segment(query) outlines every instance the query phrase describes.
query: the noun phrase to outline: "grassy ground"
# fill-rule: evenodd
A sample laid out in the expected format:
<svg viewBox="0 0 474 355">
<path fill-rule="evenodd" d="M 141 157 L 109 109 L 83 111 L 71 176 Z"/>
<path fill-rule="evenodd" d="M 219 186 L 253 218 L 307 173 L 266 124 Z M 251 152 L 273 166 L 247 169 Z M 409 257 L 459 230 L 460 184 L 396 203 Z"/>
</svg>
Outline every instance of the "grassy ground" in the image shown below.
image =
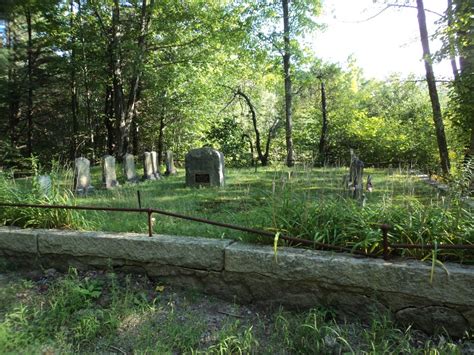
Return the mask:
<svg viewBox="0 0 474 355">
<path fill-rule="evenodd" d="M 380 354 L 385 353 L 428 354 L 453 354 L 468 353 L 474 349 L 474 339 L 467 334 L 464 339 L 453 340 L 442 333 L 431 337 L 410 328 L 399 328 L 387 317 L 376 314 L 370 323 L 351 323 L 335 318 L 329 309 L 315 309 L 298 312 L 238 305 L 193 292 L 168 287 L 139 275 L 134 276 L 103 272 L 93 272 L 81 273 L 71 269 L 67 275 L 51 270 L 25 273 L 0 272 L 0 353 L 62 353 L 66 352 L 141 353 L 235 354 L 239 353 L 270 354 Z"/>
<path fill-rule="evenodd" d="M 365 169 L 365 174 L 371 174 L 374 190 L 371 194 L 366 191 L 364 203 L 352 200 L 342 188 L 342 178 L 348 169 L 328 168 L 316 169 L 299 166 L 290 170 L 284 167 L 275 167 L 252 169 L 227 169 L 226 174 L 226 186 L 222 188 L 190 188 L 185 186 L 183 169 L 175 176 L 166 177 L 159 181 L 149 181 L 138 184 L 127 184 L 121 181 L 121 186 L 112 190 L 102 190 L 99 166 L 92 169 L 92 182 L 96 187 L 96 191 L 88 196 L 76 198 L 73 204 L 110 207 L 138 207 L 137 191 L 140 191 L 142 208 L 150 207 L 207 219 L 288 234 L 307 239 L 369 251 L 381 252 L 381 234 L 379 227 L 381 223 L 389 223 L 392 227 L 389 236 L 392 242 L 409 243 L 444 243 L 453 244 L 474 242 L 474 214 L 450 195 L 445 196 L 406 172 L 398 169 L 386 170 Z M 272 243 L 272 238 L 266 239 L 249 234 L 155 214 L 153 233 L 225 238 Z M 86 229 L 110 231 L 147 233 L 147 214 L 112 212 L 80 212 L 84 220 L 79 227 Z M 435 255 L 429 252 L 405 252 L 399 253 L 407 256 L 444 258 L 470 263 L 474 262 L 473 252 L 442 253 L 437 251 Z M 70 174 L 68 179 L 60 178 L 64 187 L 72 187 Z M 28 182 L 24 182 L 20 184 L 26 192 Z"/>
</svg>

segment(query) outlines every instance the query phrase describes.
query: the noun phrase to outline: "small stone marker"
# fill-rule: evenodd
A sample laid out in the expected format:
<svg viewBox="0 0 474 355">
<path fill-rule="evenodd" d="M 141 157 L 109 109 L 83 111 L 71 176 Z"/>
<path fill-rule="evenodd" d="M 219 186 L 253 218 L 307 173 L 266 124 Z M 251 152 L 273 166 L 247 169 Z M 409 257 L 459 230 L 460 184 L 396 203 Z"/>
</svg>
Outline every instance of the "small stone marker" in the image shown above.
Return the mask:
<svg viewBox="0 0 474 355">
<path fill-rule="evenodd" d="M 90 162 L 87 158 L 81 157 L 75 159 L 74 187 L 75 191 L 80 194 L 86 194 L 91 191 L 95 188 L 91 185 L 90 166 Z"/>
<path fill-rule="evenodd" d="M 363 197 L 363 173 L 364 163 L 357 157 L 352 149 L 350 149 L 351 159 L 350 171 L 349 178 L 349 186 L 353 192 L 352 194 L 353 198 L 360 199 Z"/>
<path fill-rule="evenodd" d="M 42 193 L 47 196 L 50 195 L 52 187 L 52 181 L 50 176 L 48 175 L 39 175 L 37 179 L 39 188 Z"/>
<path fill-rule="evenodd" d="M 155 151 L 151 151 L 152 163 L 153 173 L 155 177 L 157 180 L 161 179 L 161 176 L 159 170 L 157 155 L 157 152 Z"/>
<path fill-rule="evenodd" d="M 154 180 L 156 179 L 154 175 L 153 170 L 152 156 L 150 152 L 144 152 L 143 159 L 143 164 L 144 174 L 143 178 L 146 180 Z"/>
<path fill-rule="evenodd" d="M 115 162 L 115 157 L 114 157 L 110 155 L 105 155 L 102 159 L 102 180 L 105 188 L 110 189 L 119 185 L 119 184 L 116 177 Z"/>
<path fill-rule="evenodd" d="M 166 153 L 166 168 L 165 175 L 175 175 L 177 172 L 175 167 L 174 164 L 173 152 L 169 150 Z"/>
<path fill-rule="evenodd" d="M 367 181 L 366 188 L 368 192 L 372 192 L 373 190 L 372 178 L 371 175 L 368 175 L 367 177 Z"/>
<path fill-rule="evenodd" d="M 135 159 L 134 155 L 126 153 L 124 157 L 124 174 L 126 178 L 127 182 L 134 183 L 138 182 L 138 177 L 136 172 L 135 163 L 134 159 Z"/>
<path fill-rule="evenodd" d="M 194 149 L 187 153 L 185 158 L 186 180 L 186 186 L 217 186 L 219 187 L 224 186 L 224 157 L 222 153 L 214 149 L 205 146 L 204 148 Z"/>
</svg>

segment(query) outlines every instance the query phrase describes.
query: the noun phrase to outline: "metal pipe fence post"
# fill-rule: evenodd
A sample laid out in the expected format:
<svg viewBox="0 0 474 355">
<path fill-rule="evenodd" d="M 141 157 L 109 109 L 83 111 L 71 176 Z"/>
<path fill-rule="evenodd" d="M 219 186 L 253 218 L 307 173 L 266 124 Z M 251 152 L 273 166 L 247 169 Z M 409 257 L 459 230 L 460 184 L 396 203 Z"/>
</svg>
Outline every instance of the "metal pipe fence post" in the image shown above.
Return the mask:
<svg viewBox="0 0 474 355">
<path fill-rule="evenodd" d="M 148 231 L 149 237 L 152 237 L 152 214 L 153 212 L 151 208 L 148 208 L 147 212 L 148 218 Z"/>
<path fill-rule="evenodd" d="M 388 224 L 382 224 L 380 227 L 382 231 L 383 237 L 383 258 L 384 260 L 388 260 L 389 256 L 389 251 L 388 232 L 389 228 L 390 228 Z"/>
</svg>

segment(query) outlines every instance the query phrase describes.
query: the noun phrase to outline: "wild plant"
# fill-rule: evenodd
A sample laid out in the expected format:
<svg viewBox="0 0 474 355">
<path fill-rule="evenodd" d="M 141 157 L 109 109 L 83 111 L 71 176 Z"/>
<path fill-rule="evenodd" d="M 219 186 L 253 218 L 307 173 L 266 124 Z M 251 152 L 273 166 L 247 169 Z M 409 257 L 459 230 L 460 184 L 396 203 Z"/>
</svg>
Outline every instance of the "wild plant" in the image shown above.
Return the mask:
<svg viewBox="0 0 474 355">
<path fill-rule="evenodd" d="M 11 175 L 4 174 L 0 174 L 0 197 L 4 203 L 19 204 L 62 205 L 76 205 L 76 200 L 74 194 L 66 187 L 62 186 L 62 182 L 65 176 L 71 175 L 69 170 L 60 168 L 59 162 L 53 162 L 53 166 L 50 174 L 51 184 L 46 188 L 40 184 L 39 177 L 44 173 L 44 169 L 40 166 L 36 158 L 32 157 L 30 160 L 33 173 L 32 179 L 25 181 L 21 181 L 21 184 L 13 179 Z M 64 209 L 49 209 L 14 207 L 0 208 L 0 224 L 9 225 L 14 225 L 22 227 L 58 228 L 85 229 L 89 224 L 80 212 L 74 210 Z"/>
</svg>

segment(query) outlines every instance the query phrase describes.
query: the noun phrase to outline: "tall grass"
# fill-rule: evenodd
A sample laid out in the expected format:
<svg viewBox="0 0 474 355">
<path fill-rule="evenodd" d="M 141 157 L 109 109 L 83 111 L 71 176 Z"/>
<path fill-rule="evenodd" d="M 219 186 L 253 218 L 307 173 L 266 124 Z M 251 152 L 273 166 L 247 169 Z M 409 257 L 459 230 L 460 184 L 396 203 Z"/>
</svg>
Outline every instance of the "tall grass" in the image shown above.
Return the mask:
<svg viewBox="0 0 474 355">
<path fill-rule="evenodd" d="M 59 167 L 59 163 L 54 163 L 49 175 L 51 179 L 51 186 L 47 189 L 40 185 L 39 178 L 41 174 L 41 170 L 36 160 L 32 158 L 31 163 L 34 174 L 29 180 L 16 180 L 10 175 L 4 173 L 0 173 L 0 200 L 5 203 L 18 204 L 27 204 L 76 205 L 76 200 L 74 194 L 66 187 L 62 185 L 63 180 L 72 180 L 70 171 Z M 59 209 L 22 208 L 12 207 L 0 207 L 0 224 L 34 228 L 59 228 L 82 229 L 90 227 L 90 222 L 89 224 L 80 212 L 72 210 Z"/>
<path fill-rule="evenodd" d="M 316 241 L 380 254 L 382 234 L 379 227 L 381 223 L 391 224 L 389 238 L 392 243 L 443 244 L 474 244 L 474 215 L 462 201 L 458 189 L 453 188 L 452 193 L 445 195 L 436 192 L 432 187 L 422 183 L 402 169 L 380 170 L 366 169 L 366 173 L 373 176 L 374 192 L 366 194 L 364 202 L 353 201 L 343 189 L 341 181 L 348 169 L 336 168 L 315 169 L 306 167 L 287 168 L 276 166 L 261 169 L 256 173 L 251 169 L 229 169 L 226 174 L 226 186 L 222 188 L 207 188 L 198 189 L 185 187 L 183 175 L 171 176 L 159 181 L 144 182 L 138 185 L 124 184 L 113 190 L 97 189 L 95 193 L 88 196 L 75 198 L 68 188 L 72 180 L 71 171 L 58 168 L 57 164 L 51 174 L 53 183 L 50 194 L 44 194 L 34 177 L 27 183 L 0 176 L 0 198 L 7 202 L 75 204 L 110 207 L 137 207 L 137 190 L 141 190 L 141 203 L 144 208 L 150 207 L 202 218 L 278 232 Z M 117 232 L 147 232 L 147 222 L 143 214 L 131 214 L 89 211 L 22 209 L 0 209 L 0 223 L 43 228 L 57 227 L 61 228 L 94 229 Z M 273 242 L 250 234 L 168 217 L 155 215 L 154 233 L 230 238 L 253 242 Z M 464 262 L 474 262 L 473 252 L 436 251 L 436 257 Z M 428 251 L 398 251 L 402 255 L 423 258 L 433 255 Z M 98 166 L 92 169 L 93 185 L 101 186 Z M 466 180 L 463 176 L 461 185 L 465 188 Z M 41 169 L 35 168 L 37 176 Z"/>
<path fill-rule="evenodd" d="M 406 192 L 401 196 L 396 194 L 394 184 L 384 191 L 380 198 L 374 198 L 367 192 L 364 202 L 356 201 L 341 192 L 337 194 L 298 194 L 296 190 L 301 189 L 300 183 L 287 181 L 270 196 L 268 212 L 271 216 L 273 230 L 317 242 L 347 247 L 368 252 L 382 253 L 382 235 L 380 229 L 381 223 L 388 223 L 391 227 L 388 240 L 393 243 L 426 244 L 474 244 L 474 214 L 456 198 L 436 196 L 432 199 L 423 201 L 414 195 L 411 181 L 403 180 L 397 184 Z M 474 254 L 470 251 L 452 251 L 438 250 L 437 258 L 457 260 L 468 263 L 474 263 Z M 430 251 L 405 250 L 400 254 L 422 258 L 432 255 Z"/>
</svg>

